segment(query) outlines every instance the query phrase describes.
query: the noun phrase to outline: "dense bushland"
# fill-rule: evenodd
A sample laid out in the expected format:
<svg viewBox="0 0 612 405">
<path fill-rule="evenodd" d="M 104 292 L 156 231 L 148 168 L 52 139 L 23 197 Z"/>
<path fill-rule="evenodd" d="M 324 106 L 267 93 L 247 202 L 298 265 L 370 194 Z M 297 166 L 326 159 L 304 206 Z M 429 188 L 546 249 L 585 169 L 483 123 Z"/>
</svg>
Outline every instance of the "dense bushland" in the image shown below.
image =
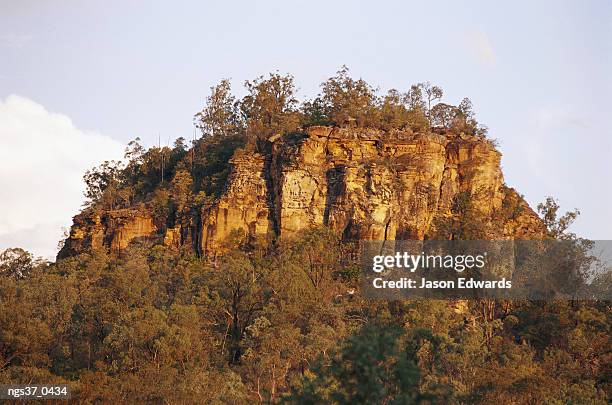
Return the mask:
<svg viewBox="0 0 612 405">
<path fill-rule="evenodd" d="M 233 403 L 274 402 L 313 403 L 605 403 L 610 394 L 610 307 L 606 302 L 422 301 L 375 301 L 362 298 L 358 286 L 359 274 L 339 238 L 325 229 L 306 232 L 295 239 L 266 248 L 252 244 L 230 251 L 214 266 L 187 252 L 179 253 L 166 247 L 135 244 L 118 256 L 95 250 L 51 264 L 33 261 L 28 253 L 17 249 L 4 254 L 0 279 L 0 383 L 71 382 L 76 397 L 84 403 L 104 402 L 193 403 Z"/>
</svg>

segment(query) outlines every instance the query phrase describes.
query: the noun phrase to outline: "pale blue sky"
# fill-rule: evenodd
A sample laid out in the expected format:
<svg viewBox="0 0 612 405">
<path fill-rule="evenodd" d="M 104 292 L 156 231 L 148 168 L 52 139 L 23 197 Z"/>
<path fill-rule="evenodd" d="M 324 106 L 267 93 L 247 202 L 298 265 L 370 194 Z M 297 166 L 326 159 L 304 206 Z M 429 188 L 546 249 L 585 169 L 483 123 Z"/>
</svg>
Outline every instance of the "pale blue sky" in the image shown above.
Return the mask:
<svg viewBox="0 0 612 405">
<path fill-rule="evenodd" d="M 412 83 L 428 80 L 444 87 L 447 101 L 453 103 L 466 96 L 472 99 L 480 121 L 490 127 L 490 135 L 500 141 L 506 182 L 524 194 L 532 205 L 550 195 L 558 197 L 564 209 L 580 208 L 583 214 L 573 230 L 593 239 L 612 239 L 612 196 L 610 179 L 612 155 L 612 105 L 612 1 L 534 1 L 502 2 L 480 1 L 396 2 L 318 1 L 164 2 L 124 1 L 0 1 L 0 102 L 12 94 L 26 98 L 53 112 L 69 116 L 74 127 L 85 132 L 94 131 L 123 143 L 138 136 L 151 146 L 161 132 L 162 139 L 192 136 L 192 115 L 201 107 L 209 87 L 225 77 L 231 78 L 238 93 L 244 80 L 275 70 L 294 74 L 302 97 L 316 95 L 319 84 L 346 63 L 354 74 L 385 90 L 389 88 L 407 89 Z M 0 139 L 5 146 L 14 135 L 0 129 Z"/>
</svg>

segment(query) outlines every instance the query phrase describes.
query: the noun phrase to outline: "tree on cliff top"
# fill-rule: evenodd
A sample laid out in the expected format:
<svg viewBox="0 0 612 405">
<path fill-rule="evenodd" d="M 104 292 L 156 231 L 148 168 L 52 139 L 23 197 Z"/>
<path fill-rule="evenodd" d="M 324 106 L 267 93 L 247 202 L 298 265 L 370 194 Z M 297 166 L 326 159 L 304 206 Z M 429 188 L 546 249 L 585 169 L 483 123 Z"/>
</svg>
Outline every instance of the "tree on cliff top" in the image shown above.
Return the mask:
<svg viewBox="0 0 612 405">
<path fill-rule="evenodd" d="M 384 97 L 377 96 L 378 90 L 361 78 L 355 79 L 350 76 L 348 67 L 342 66 L 338 72 L 321 84 L 321 94 L 314 98 L 300 103 L 296 96 L 296 90 L 293 76 L 274 73 L 245 82 L 247 95 L 239 101 L 232 95 L 230 81 L 225 79 L 211 89 L 211 95 L 207 97 L 205 107 L 195 115 L 195 126 L 201 130 L 204 137 L 213 137 L 242 134 L 262 146 L 270 136 L 289 133 L 311 125 L 325 125 L 369 127 L 387 130 L 408 128 L 418 132 L 425 132 L 433 125 L 453 132 L 483 136 L 485 132 L 475 119 L 470 100 L 464 98 L 458 106 L 440 102 L 444 93 L 440 87 L 427 82 L 415 84 L 405 93 L 392 88 Z"/>
<path fill-rule="evenodd" d="M 231 85 L 228 79 L 223 79 L 219 84 L 210 88 L 211 94 L 207 97 L 205 106 L 200 112 L 196 113 L 194 119 L 196 127 L 201 130 L 203 136 L 207 136 L 214 137 L 233 134 L 241 130 L 243 126 L 238 111 L 238 104 L 231 92 Z"/>
<path fill-rule="evenodd" d="M 245 87 L 249 93 L 240 101 L 240 110 L 246 123 L 246 132 L 248 137 L 263 142 L 273 135 L 293 132 L 298 128 L 300 120 L 298 109 L 298 103 L 293 76 L 276 73 L 271 73 L 267 79 L 261 76 L 251 81 L 245 81 Z"/>
<path fill-rule="evenodd" d="M 338 125 L 345 125 L 354 119 L 359 126 L 367 126 L 372 125 L 374 121 L 377 99 L 375 93 L 375 89 L 362 79 L 355 80 L 349 76 L 349 69 L 345 65 L 333 76 L 321 85 L 322 91 L 322 95 L 321 99 L 323 103 L 325 113 L 330 121 Z"/>
</svg>

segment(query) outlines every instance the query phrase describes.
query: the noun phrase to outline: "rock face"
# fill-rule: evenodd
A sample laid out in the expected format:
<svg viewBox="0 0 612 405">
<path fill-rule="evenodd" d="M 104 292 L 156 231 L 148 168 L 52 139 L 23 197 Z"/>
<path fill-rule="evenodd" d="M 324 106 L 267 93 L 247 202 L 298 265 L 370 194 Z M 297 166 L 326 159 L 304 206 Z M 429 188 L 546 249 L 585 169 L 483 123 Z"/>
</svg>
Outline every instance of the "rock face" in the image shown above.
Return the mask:
<svg viewBox="0 0 612 405">
<path fill-rule="evenodd" d="M 156 235 L 157 229 L 149 212 L 144 206 L 132 209 L 125 209 L 109 211 L 101 215 L 93 214 L 86 211 L 74 217 L 70 235 L 66 240 L 64 245 L 58 254 L 58 258 L 67 257 L 81 252 L 87 249 L 100 249 L 106 247 L 113 251 L 118 251 L 124 249 L 134 240 L 142 238 L 150 238 Z"/>
<path fill-rule="evenodd" d="M 434 230 L 438 219 L 450 218 L 456 215 L 455 205 L 461 196 L 469 196 L 480 217 L 487 221 L 502 217 L 502 231 L 490 237 L 495 238 L 531 238 L 543 234 L 542 222 L 513 189 L 505 187 L 500 166 L 501 155 L 489 141 L 472 137 L 448 136 L 442 133 L 413 134 L 408 132 L 352 128 L 310 127 L 305 134 L 271 138 L 270 153 L 264 154 L 238 152 L 230 162 L 232 170 L 221 197 L 201 210 L 192 222 L 197 224 L 196 230 L 167 229 L 161 237 L 166 245 L 177 245 L 178 235 L 186 233 L 196 235 L 190 242 L 195 250 L 205 255 L 220 251 L 222 242 L 235 230 L 254 237 L 268 235 L 287 237 L 309 227 L 328 226 L 341 233 L 345 238 L 382 240 L 428 238 Z M 122 249 L 134 238 L 155 236 L 157 230 L 146 210 L 122 210 L 109 212 L 101 217 L 82 215 L 76 217 L 72 232 L 61 254 L 77 252 L 88 247 L 106 246 L 112 249 Z"/>
<path fill-rule="evenodd" d="M 211 206 L 203 209 L 201 215 L 201 234 L 199 250 L 206 253 L 210 253 L 219 249 L 221 243 L 229 236 L 232 231 L 239 231 L 251 235 L 265 235 L 273 229 L 270 219 L 270 211 L 266 173 L 266 158 L 260 155 L 254 154 L 249 156 L 245 155 L 235 156 L 229 161 L 233 169 L 225 189 L 219 200 Z"/>
<path fill-rule="evenodd" d="M 342 232 L 347 237 L 358 239 L 382 239 L 423 238 L 429 229 L 435 215 L 450 215 L 454 197 L 462 191 L 483 195 L 478 204 L 484 215 L 490 215 L 492 211 L 500 206 L 504 197 L 499 190 L 504 181 L 499 167 L 500 154 L 487 142 L 457 140 L 452 142 L 441 135 L 431 134 L 414 136 L 404 133 L 383 133 L 371 130 L 350 130 L 315 127 L 310 130 L 307 137 L 294 143 L 274 143 L 273 168 L 276 214 L 281 234 L 289 234 L 312 225 L 327 225 Z"/>
<path fill-rule="evenodd" d="M 505 187 L 500 167 L 501 155 L 490 142 L 480 139 L 449 138 L 440 134 L 415 135 L 401 132 L 384 133 L 376 130 L 311 127 L 305 135 L 280 138 L 273 142 L 270 156 L 252 155 L 233 160 L 234 170 L 223 195 L 217 205 L 203 213 L 204 234 L 201 251 L 209 254 L 232 229 L 239 229 L 251 235 L 263 235 L 272 231 L 283 238 L 304 229 L 319 226 L 328 226 L 342 233 L 345 238 L 383 240 L 427 237 L 436 218 L 453 216 L 452 208 L 457 196 L 463 193 L 471 196 L 482 218 L 490 218 L 503 209 L 504 203 L 511 203 L 518 208 L 512 218 L 505 221 L 503 233 L 495 237 L 526 237 L 542 234 L 541 221 L 515 191 Z"/>
</svg>

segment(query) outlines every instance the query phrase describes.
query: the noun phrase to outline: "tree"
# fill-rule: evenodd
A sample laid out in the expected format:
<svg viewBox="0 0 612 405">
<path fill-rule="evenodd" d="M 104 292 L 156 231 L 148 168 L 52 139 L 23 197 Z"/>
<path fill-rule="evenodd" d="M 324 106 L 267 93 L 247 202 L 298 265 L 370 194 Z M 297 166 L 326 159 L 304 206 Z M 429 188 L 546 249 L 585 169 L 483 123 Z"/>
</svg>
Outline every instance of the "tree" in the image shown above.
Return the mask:
<svg viewBox="0 0 612 405">
<path fill-rule="evenodd" d="M 242 129 L 242 124 L 238 111 L 238 106 L 234 97 L 231 93 L 231 85 L 228 79 L 223 79 L 219 84 L 210 88 L 211 94 L 206 100 L 206 104 L 202 111 L 197 113 L 194 118 L 196 127 L 200 129 L 203 137 L 211 137 L 226 136 L 238 132 Z"/>
<path fill-rule="evenodd" d="M 568 229 L 581 213 L 578 209 L 574 209 L 574 211 L 568 212 L 559 217 L 558 214 L 560 207 L 558 203 L 554 198 L 549 196 L 543 203 L 539 203 L 537 207 L 538 212 L 543 221 L 550 236 L 557 239 L 575 239 L 576 235 L 573 233 L 567 231 Z"/>
<path fill-rule="evenodd" d="M 486 126 L 479 124 L 476 118 L 472 102 L 468 97 L 462 99 L 455 112 L 455 119 L 453 123 L 455 129 L 471 135 L 484 138 L 487 134 L 488 130 Z"/>
<path fill-rule="evenodd" d="M 466 97 L 467 98 L 463 98 L 458 106 L 458 110 L 462 115 L 465 120 L 470 120 L 474 119 L 474 116 L 473 105 L 470 99 Z"/>
<path fill-rule="evenodd" d="M 327 115 L 327 113 L 323 99 L 319 96 L 315 98 L 304 102 L 301 109 L 303 117 L 302 120 L 302 125 L 306 127 L 316 125 L 330 125 L 331 123 L 330 119 Z"/>
<path fill-rule="evenodd" d="M 453 240 L 486 240 L 501 230 L 493 227 L 487 217 L 483 215 L 478 202 L 485 198 L 487 194 L 484 190 L 478 190 L 474 192 L 468 191 L 459 192 L 453 199 L 452 207 L 451 208 L 453 215 L 436 218 L 430 231 L 432 233 L 427 235 L 428 239 Z"/>
<path fill-rule="evenodd" d="M 147 151 L 142 145 L 139 137 L 138 137 L 128 143 L 124 153 L 124 158 L 127 163 L 125 167 L 120 174 L 124 182 L 132 184 L 138 181 Z"/>
<path fill-rule="evenodd" d="M 409 125 L 412 130 L 419 132 L 425 132 L 429 129 L 430 125 L 423 96 L 422 86 L 418 84 L 412 85 L 409 91 L 403 95 L 403 101 L 408 111 L 408 115 Z"/>
<path fill-rule="evenodd" d="M 29 273 L 25 278 L 0 275 L 0 383 L 62 383 L 73 381 L 73 400 L 85 403 L 103 402 L 190 403 L 194 398 L 207 403 L 293 403 L 381 403 L 386 404 L 435 403 L 575 403 L 606 404 L 610 393 L 609 368 L 610 302 L 569 300 L 494 302 L 493 311 L 482 312 L 482 301 L 472 299 L 460 310 L 450 302 L 435 300 L 388 301 L 364 299 L 358 290 L 351 298 L 343 294 L 348 286 L 342 282 L 342 259 L 328 252 L 336 249 L 336 241 L 313 231 L 285 245 L 281 243 L 271 249 L 230 252 L 222 258 L 221 266 L 215 269 L 188 252 L 181 253 L 161 245 L 133 244 L 120 255 L 98 250 L 67 258 Z M 333 283 L 336 287 L 331 295 L 324 292 Z M 319 282 L 321 274 L 331 275 Z"/>
<path fill-rule="evenodd" d="M 146 153 L 146 149 L 142 146 L 140 137 L 136 137 L 135 139 L 129 142 L 125 150 L 124 157 L 129 163 L 136 164 L 142 164 L 142 159 L 145 153 Z"/>
<path fill-rule="evenodd" d="M 372 116 L 375 111 L 376 100 L 375 91 L 369 84 L 362 79 L 355 80 L 350 77 L 348 67 L 343 66 L 336 74 L 321 85 L 323 94 L 322 99 L 326 111 L 325 115 L 329 118 L 329 120 L 337 125 L 345 125 L 354 119 L 359 126 L 366 126 L 372 122 Z"/>
<path fill-rule="evenodd" d="M 257 317 L 247 328 L 247 336 L 245 340 L 245 350 L 241 360 L 243 372 L 251 382 L 251 387 L 250 391 L 256 395 L 260 403 L 263 402 L 265 394 L 268 393 L 268 402 L 275 403 L 278 395 L 285 388 L 290 371 L 300 362 L 302 349 L 300 342 L 300 329 L 288 322 L 282 322 L 280 314 L 274 314 L 274 321 L 279 321 L 279 324 L 273 324 L 264 316 Z"/>
<path fill-rule="evenodd" d="M 298 101 L 295 95 L 296 91 L 293 76 L 276 73 L 271 73 L 267 79 L 261 76 L 252 81 L 246 81 L 245 86 L 248 93 L 242 100 L 239 107 L 246 124 L 247 135 L 250 139 L 265 141 L 272 135 L 289 133 L 294 131 L 298 128 L 300 120 L 298 109 Z"/>
<path fill-rule="evenodd" d="M 235 250 L 224 256 L 219 271 L 216 273 L 212 284 L 216 289 L 223 300 L 221 304 L 223 312 L 220 319 L 226 319 L 223 323 L 227 325 L 226 333 L 223 337 L 223 346 L 229 348 L 229 362 L 233 364 L 239 363 L 243 352 L 242 341 L 249 326 L 263 309 L 267 299 L 263 287 L 262 279 L 263 275 L 260 270 L 256 269 L 245 254 Z"/>
<path fill-rule="evenodd" d="M 438 103 L 431 109 L 429 113 L 430 121 L 432 126 L 437 126 L 449 129 L 452 127 L 458 115 L 458 111 L 457 107 L 444 103 Z"/>
<path fill-rule="evenodd" d="M 382 126 L 382 128 L 387 130 L 395 128 L 396 129 L 402 129 L 411 124 L 411 113 L 406 107 L 407 96 L 403 95 L 398 91 L 394 89 L 390 89 L 383 99 L 380 105 L 380 119 Z"/>
<path fill-rule="evenodd" d="M 407 104 L 409 109 L 414 110 L 418 110 L 425 111 L 426 105 L 425 107 L 425 102 L 423 98 L 423 88 L 422 84 L 416 84 L 411 86 L 410 90 L 406 93 L 405 97 L 405 101 Z"/>
<path fill-rule="evenodd" d="M 291 250 L 293 256 L 292 260 L 297 263 L 312 285 L 313 288 L 322 292 L 327 291 L 330 283 L 333 279 L 336 271 L 339 267 L 340 255 L 340 241 L 338 236 L 328 229 L 323 228 L 310 230 L 303 233 L 297 239 L 293 241 L 293 246 Z"/>
<path fill-rule="evenodd" d="M 440 100 L 443 96 L 443 90 L 439 86 L 433 85 L 428 81 L 423 83 L 420 83 L 416 86 L 420 87 L 425 94 L 427 105 L 427 111 L 430 112 L 432 107 L 432 103 Z"/>
<path fill-rule="evenodd" d="M 40 259 L 35 260 L 32 254 L 20 248 L 9 248 L 0 253 L 0 276 L 6 276 L 18 278 L 22 278 L 27 277 L 34 267 L 42 262 Z"/>
<path fill-rule="evenodd" d="M 420 394 L 419 389 L 420 372 L 417 366 L 402 351 L 398 343 L 401 330 L 380 325 L 368 325 L 349 338 L 340 351 L 333 356 L 329 365 L 319 364 L 312 378 L 306 378 L 302 386 L 288 398 L 287 402 L 298 404 L 316 404 L 325 403 L 348 404 L 416 404 L 433 397 Z"/>
<path fill-rule="evenodd" d="M 120 185 L 121 173 L 123 169 L 123 164 L 119 161 L 110 160 L 112 161 L 106 161 L 99 166 L 88 170 L 83 177 L 86 185 L 85 195 L 88 205 L 93 205 L 99 202 L 110 209 L 114 209 L 117 198 L 117 191 Z"/>
<path fill-rule="evenodd" d="M 181 167 L 175 174 L 171 182 L 170 189 L 170 196 L 178 217 L 185 215 L 188 209 L 192 195 L 192 187 L 193 181 L 189 172 Z"/>
</svg>

